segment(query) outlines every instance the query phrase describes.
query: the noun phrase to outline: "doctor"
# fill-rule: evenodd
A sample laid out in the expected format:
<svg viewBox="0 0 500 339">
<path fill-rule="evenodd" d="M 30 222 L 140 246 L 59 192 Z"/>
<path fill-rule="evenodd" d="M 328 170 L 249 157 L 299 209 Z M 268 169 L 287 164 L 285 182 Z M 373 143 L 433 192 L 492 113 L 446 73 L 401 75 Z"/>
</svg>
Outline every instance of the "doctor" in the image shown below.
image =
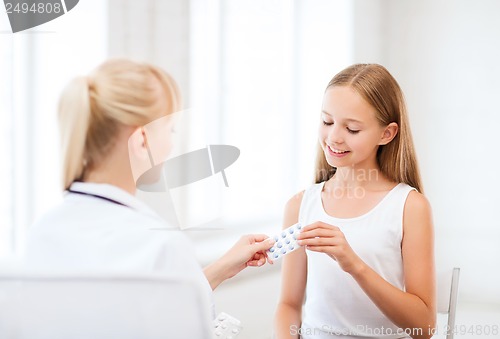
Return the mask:
<svg viewBox="0 0 500 339">
<path fill-rule="evenodd" d="M 196 261 L 189 240 L 179 231 L 165 231 L 165 222 L 144 203 L 134 197 L 136 188 L 132 164 L 142 164 L 148 157 L 147 140 L 141 127 L 156 119 L 167 117 L 182 108 L 179 93 L 173 78 L 155 66 L 123 59 L 106 61 L 89 76 L 74 79 L 62 93 L 59 106 L 59 117 L 63 162 L 63 186 L 66 193 L 62 203 L 39 220 L 32 226 L 27 245 L 25 258 L 28 265 L 39 269 L 62 270 L 132 270 L 165 271 L 192 276 L 211 290 L 227 279 L 232 277 L 248 266 L 262 266 L 266 261 L 265 251 L 275 243 L 262 234 L 244 236 L 221 258 L 202 270 Z M 163 135 L 165 158 L 170 148 L 170 129 L 167 122 Z"/>
</svg>

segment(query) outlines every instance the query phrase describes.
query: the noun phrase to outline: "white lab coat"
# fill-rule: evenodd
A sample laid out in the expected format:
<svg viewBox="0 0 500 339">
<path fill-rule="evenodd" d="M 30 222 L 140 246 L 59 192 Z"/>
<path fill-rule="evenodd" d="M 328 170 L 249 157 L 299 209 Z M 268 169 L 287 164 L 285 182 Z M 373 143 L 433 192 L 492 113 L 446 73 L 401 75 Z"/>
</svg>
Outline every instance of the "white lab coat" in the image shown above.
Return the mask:
<svg viewBox="0 0 500 339">
<path fill-rule="evenodd" d="M 150 272 L 159 271 L 193 277 L 211 296 L 211 288 L 193 254 L 193 247 L 189 240 L 180 230 L 170 227 L 152 210 L 147 205 L 123 190 L 112 185 L 76 182 L 71 185 L 71 190 L 98 196 L 113 200 L 114 202 L 93 196 L 67 192 L 62 203 L 37 221 L 30 229 L 24 259 L 26 265 L 31 269 L 53 271 L 97 271 L 112 272 L 135 271 Z"/>
</svg>

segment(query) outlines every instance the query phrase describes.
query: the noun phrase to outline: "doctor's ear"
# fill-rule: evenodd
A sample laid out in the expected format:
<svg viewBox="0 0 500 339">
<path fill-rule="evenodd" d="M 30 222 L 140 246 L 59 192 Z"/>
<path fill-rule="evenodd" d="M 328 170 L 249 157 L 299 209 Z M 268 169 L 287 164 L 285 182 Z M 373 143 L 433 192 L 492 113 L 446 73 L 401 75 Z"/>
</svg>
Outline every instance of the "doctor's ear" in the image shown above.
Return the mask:
<svg viewBox="0 0 500 339">
<path fill-rule="evenodd" d="M 133 178 L 136 183 L 140 176 L 151 168 L 151 164 L 148 153 L 147 144 L 146 145 L 147 140 L 144 137 L 142 128 L 136 128 L 130 136 L 128 140 L 128 145 L 129 157 Z"/>
<path fill-rule="evenodd" d="M 129 154 L 131 159 L 135 158 L 142 160 L 149 159 L 147 147 L 147 140 L 143 128 L 139 127 L 140 128 L 136 128 L 129 138 L 128 142 Z"/>
<path fill-rule="evenodd" d="M 385 128 L 383 132 L 382 136 L 380 140 L 379 145 L 385 145 L 391 142 L 396 136 L 398 132 L 398 127 L 397 123 L 393 122 L 388 125 Z"/>
</svg>

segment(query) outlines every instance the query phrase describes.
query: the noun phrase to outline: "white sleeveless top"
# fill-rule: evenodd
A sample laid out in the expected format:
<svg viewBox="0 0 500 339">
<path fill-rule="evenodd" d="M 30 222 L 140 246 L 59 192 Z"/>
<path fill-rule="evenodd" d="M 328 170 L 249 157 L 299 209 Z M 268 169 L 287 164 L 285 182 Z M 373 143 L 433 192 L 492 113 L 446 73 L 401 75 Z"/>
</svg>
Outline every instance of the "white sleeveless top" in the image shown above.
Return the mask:
<svg viewBox="0 0 500 339">
<path fill-rule="evenodd" d="M 307 250 L 307 275 L 306 298 L 303 313 L 301 332 L 302 338 L 410 338 L 404 332 L 390 321 L 374 304 L 350 275 L 342 270 L 336 261 L 325 254 Z M 352 248 L 362 260 L 387 281 L 399 289 L 404 290 L 404 280 L 401 248 L 403 224 L 403 212 L 406 199 L 410 191 L 415 190 L 411 186 L 401 183 L 395 187 L 370 211 L 360 216 L 352 218 L 336 218 L 327 214 L 322 203 L 321 194 L 325 182 L 310 186 L 303 195 L 298 221 L 305 225 L 320 221 L 339 227 Z"/>
</svg>

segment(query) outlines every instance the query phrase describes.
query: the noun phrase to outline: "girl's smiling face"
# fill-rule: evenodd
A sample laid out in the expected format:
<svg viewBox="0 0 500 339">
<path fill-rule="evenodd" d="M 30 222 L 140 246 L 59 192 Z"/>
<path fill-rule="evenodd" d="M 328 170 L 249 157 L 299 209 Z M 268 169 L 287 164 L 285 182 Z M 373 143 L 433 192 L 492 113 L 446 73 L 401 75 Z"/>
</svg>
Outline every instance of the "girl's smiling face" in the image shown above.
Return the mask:
<svg viewBox="0 0 500 339">
<path fill-rule="evenodd" d="M 349 86 L 332 86 L 327 89 L 324 95 L 319 132 L 319 141 L 328 163 L 333 167 L 377 168 L 376 156 L 378 147 L 391 141 L 397 133 L 397 123 L 392 123 L 387 126 L 382 126 L 376 117 L 376 110 L 356 92 Z"/>
</svg>

